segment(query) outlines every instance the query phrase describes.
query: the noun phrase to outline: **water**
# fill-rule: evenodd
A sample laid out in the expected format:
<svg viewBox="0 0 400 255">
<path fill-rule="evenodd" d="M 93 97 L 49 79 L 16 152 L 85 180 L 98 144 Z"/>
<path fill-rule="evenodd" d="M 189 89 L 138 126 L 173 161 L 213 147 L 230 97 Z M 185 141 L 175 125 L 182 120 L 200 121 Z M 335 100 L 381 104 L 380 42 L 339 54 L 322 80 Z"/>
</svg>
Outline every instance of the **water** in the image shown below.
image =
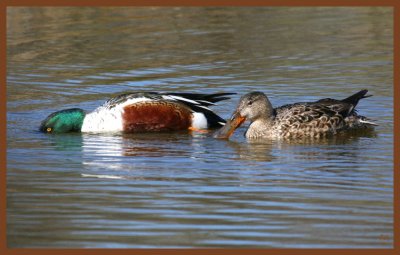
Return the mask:
<svg viewBox="0 0 400 255">
<path fill-rule="evenodd" d="M 142 248 L 188 247 L 339 248 L 389 248 L 393 246 L 393 29 L 391 8 L 246 8 L 220 7 L 159 8 L 8 8 L 7 20 L 7 247 L 77 247 Z M 130 91 L 204 92 L 238 92 L 228 101 L 222 102 L 213 109 L 224 118 L 229 117 L 240 96 L 255 89 L 265 92 L 275 106 L 299 101 L 316 100 L 324 97 L 343 98 L 366 87 L 374 96 L 361 101 L 358 107 L 360 113 L 380 123 L 374 131 L 343 134 L 333 138 L 310 142 L 247 141 L 243 136 L 246 127 L 239 128 L 229 141 L 212 139 L 211 134 L 179 132 L 168 134 L 107 135 L 87 134 L 46 135 L 37 131 L 41 121 L 50 113 L 65 108 L 78 107 L 91 111 L 112 96 Z"/>
</svg>

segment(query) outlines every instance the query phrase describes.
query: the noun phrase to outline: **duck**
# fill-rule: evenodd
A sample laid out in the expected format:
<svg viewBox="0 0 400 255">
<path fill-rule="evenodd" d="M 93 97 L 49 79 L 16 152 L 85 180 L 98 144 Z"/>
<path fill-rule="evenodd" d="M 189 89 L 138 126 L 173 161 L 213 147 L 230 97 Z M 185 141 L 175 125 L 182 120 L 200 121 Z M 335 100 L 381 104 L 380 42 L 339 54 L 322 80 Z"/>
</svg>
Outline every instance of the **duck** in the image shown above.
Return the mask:
<svg viewBox="0 0 400 255">
<path fill-rule="evenodd" d="M 223 127 L 218 130 L 213 136 L 216 138 L 228 139 L 237 128 L 243 124 L 246 120 L 250 120 L 250 125 L 244 134 L 247 139 L 272 138 L 287 138 L 291 139 L 304 138 L 318 138 L 336 134 L 338 132 L 343 130 L 363 128 L 370 128 L 378 124 L 363 116 L 359 115 L 355 108 L 360 100 L 373 95 L 366 95 L 368 90 L 364 89 L 344 99 L 340 100 L 329 98 L 324 98 L 317 101 L 309 102 L 300 102 L 283 105 L 274 109 L 265 93 L 259 91 L 251 92 L 242 96 L 232 116 Z"/>
<path fill-rule="evenodd" d="M 183 130 L 203 130 L 222 127 L 225 123 L 225 120 L 212 111 L 209 107 L 220 101 L 227 100 L 235 93 L 216 93 L 212 94 L 192 93 L 173 93 L 151 92 L 132 92 L 118 95 L 111 98 L 91 112 L 87 112 L 79 108 L 71 108 L 62 110 L 52 113 L 40 123 L 39 131 L 46 133 L 91 132 L 97 133 L 112 132 L 134 133 L 149 132 L 163 132 Z"/>
</svg>

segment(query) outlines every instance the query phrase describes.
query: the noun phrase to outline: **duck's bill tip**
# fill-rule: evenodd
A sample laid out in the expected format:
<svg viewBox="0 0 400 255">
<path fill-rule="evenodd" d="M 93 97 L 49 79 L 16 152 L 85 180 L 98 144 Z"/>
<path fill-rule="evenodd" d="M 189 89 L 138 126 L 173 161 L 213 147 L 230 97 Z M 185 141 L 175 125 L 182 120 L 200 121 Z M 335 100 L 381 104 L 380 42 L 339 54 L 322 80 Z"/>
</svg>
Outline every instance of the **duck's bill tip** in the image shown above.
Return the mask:
<svg viewBox="0 0 400 255">
<path fill-rule="evenodd" d="M 229 119 L 223 127 L 216 131 L 213 135 L 214 138 L 223 139 L 228 139 L 233 133 L 245 120 L 245 118 L 238 115 L 234 115 L 231 119 Z"/>
</svg>

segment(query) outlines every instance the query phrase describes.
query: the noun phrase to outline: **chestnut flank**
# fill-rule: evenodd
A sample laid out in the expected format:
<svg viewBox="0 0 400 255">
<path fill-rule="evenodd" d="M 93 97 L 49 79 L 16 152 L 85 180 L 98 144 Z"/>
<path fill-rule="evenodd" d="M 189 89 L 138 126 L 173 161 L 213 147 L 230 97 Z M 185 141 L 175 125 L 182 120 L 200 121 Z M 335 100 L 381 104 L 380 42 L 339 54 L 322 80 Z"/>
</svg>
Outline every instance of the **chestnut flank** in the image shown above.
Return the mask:
<svg viewBox="0 0 400 255">
<path fill-rule="evenodd" d="M 123 122 L 123 131 L 128 133 L 141 132 L 154 132 L 167 131 L 186 130 L 191 126 L 192 114 L 189 108 L 179 103 L 169 102 L 154 102 L 151 101 L 147 102 L 143 102 L 136 104 L 129 105 L 124 108 L 124 112 L 122 116 Z"/>
</svg>

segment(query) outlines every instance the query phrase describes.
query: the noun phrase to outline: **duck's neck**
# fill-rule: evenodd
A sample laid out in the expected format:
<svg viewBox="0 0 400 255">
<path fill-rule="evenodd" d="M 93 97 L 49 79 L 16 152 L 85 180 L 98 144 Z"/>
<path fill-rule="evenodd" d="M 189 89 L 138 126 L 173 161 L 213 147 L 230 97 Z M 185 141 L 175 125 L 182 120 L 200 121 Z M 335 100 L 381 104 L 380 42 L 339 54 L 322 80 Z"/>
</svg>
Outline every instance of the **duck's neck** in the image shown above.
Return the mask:
<svg viewBox="0 0 400 255">
<path fill-rule="evenodd" d="M 272 116 L 268 118 L 259 118 L 253 121 L 246 132 L 246 137 L 249 138 L 255 138 L 268 136 L 269 132 L 271 131 L 272 127 L 274 124 L 274 119 Z"/>
</svg>

